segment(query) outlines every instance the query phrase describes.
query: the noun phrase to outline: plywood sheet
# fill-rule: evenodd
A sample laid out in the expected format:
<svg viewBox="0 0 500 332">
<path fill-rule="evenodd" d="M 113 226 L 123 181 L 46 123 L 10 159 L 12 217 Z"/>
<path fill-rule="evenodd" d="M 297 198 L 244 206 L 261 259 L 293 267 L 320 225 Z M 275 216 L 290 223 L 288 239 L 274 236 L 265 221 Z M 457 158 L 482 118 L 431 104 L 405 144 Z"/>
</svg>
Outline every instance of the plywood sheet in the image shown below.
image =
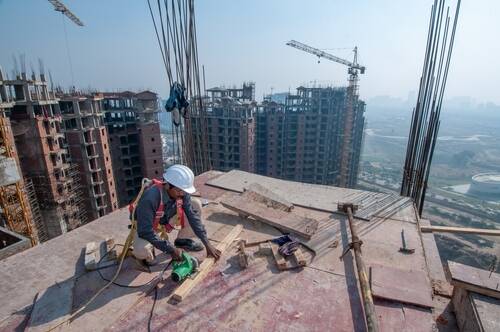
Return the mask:
<svg viewBox="0 0 500 332">
<path fill-rule="evenodd" d="M 307 217 L 300 216 L 292 212 L 288 212 L 276 209 L 270 208 L 266 205 L 262 203 L 250 200 L 247 197 L 236 194 L 228 194 L 221 199 L 221 204 L 225 207 L 244 215 L 248 215 L 262 222 L 276 227 L 284 231 L 288 231 L 308 239 L 315 233 L 318 227 L 318 221 Z"/>
<path fill-rule="evenodd" d="M 420 270 L 403 270 L 391 267 L 375 264 L 371 264 L 371 278 L 372 292 L 374 297 L 406 303 L 428 308 L 433 308 L 432 291 L 430 283 L 425 273 Z"/>
<path fill-rule="evenodd" d="M 490 271 L 484 270 L 461 264 L 456 262 L 448 261 L 448 265 L 451 277 L 451 281 L 452 285 L 461 287 L 478 293 L 497 298 L 500 298 L 500 274 L 496 273 L 490 273 Z"/>
<path fill-rule="evenodd" d="M 284 197 L 289 201 L 295 205 L 330 212 L 337 213 L 337 204 L 340 202 L 351 202 L 360 206 L 355 216 L 361 219 L 370 220 L 371 217 L 401 201 L 406 201 L 407 199 L 394 194 L 379 193 L 338 187 L 303 183 L 272 178 L 237 170 L 234 170 L 207 182 L 208 185 L 237 192 L 242 192 L 254 183 L 256 183 L 280 196 Z"/>
</svg>

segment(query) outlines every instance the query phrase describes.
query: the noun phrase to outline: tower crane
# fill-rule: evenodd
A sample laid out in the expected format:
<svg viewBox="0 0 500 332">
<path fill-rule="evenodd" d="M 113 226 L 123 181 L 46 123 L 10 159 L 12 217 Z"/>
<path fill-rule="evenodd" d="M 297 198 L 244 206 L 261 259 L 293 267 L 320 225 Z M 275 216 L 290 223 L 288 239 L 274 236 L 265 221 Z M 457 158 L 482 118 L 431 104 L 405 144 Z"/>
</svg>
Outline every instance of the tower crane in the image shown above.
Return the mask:
<svg viewBox="0 0 500 332">
<path fill-rule="evenodd" d="M 291 40 L 285 44 L 308 53 L 315 55 L 319 58 L 323 58 L 348 66 L 349 84 L 347 90 L 345 121 L 343 137 L 343 143 L 341 150 L 340 172 L 338 174 L 337 182 L 340 187 L 349 187 L 353 185 L 353 180 L 354 176 L 349 176 L 349 171 L 357 173 L 358 169 L 352 169 L 357 166 L 352 162 L 353 149 L 354 150 L 352 135 L 353 128 L 357 112 L 355 112 L 355 104 L 357 104 L 358 94 L 358 74 L 365 74 L 366 67 L 357 63 L 358 51 L 356 46 L 354 49 L 354 58 L 352 62 L 338 57 L 294 40 Z"/>
<path fill-rule="evenodd" d="M 84 26 L 83 22 L 75 15 L 62 3 L 58 0 L 47 0 L 54 6 L 54 10 L 60 12 L 67 17 L 76 24 L 80 26 Z"/>
<path fill-rule="evenodd" d="M 319 58 L 324 58 L 328 60 L 332 61 L 348 66 L 349 81 L 349 85 L 356 87 L 353 92 L 357 92 L 358 73 L 363 74 L 365 73 L 366 67 L 358 64 L 357 59 L 357 47 L 353 48 L 354 56 L 353 62 L 346 60 L 328 53 L 316 48 L 307 45 L 294 40 L 289 41 L 285 44 L 308 53 L 315 55 Z"/>
</svg>

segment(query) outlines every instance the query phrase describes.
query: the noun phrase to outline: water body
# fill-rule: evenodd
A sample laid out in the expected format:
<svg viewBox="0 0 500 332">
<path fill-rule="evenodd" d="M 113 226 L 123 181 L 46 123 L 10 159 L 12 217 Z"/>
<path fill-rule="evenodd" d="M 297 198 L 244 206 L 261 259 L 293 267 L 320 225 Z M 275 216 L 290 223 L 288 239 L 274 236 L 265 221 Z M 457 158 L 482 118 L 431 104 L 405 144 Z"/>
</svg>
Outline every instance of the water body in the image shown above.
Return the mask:
<svg viewBox="0 0 500 332">
<path fill-rule="evenodd" d="M 473 134 L 475 135 L 465 136 L 439 136 L 438 139 L 440 141 L 464 141 L 477 142 L 481 141 L 481 138 L 488 138 L 493 137 L 489 135 Z M 373 129 L 369 128 L 365 130 L 365 134 L 369 136 L 400 140 L 404 139 L 408 138 L 404 136 L 399 136 L 383 135 L 377 134 L 378 129 Z"/>
</svg>

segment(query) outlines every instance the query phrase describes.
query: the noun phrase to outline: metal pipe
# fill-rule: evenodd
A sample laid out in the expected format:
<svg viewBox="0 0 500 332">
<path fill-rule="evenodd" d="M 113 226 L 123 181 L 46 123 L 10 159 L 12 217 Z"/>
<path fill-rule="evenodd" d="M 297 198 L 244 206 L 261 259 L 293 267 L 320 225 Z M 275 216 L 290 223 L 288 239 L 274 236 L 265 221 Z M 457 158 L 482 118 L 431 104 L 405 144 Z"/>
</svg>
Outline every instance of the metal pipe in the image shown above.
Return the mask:
<svg viewBox="0 0 500 332">
<path fill-rule="evenodd" d="M 365 315 L 367 326 L 369 332 L 378 332 L 379 330 L 377 317 L 375 312 L 375 308 L 371 291 L 368 276 L 364 262 L 362 258 L 361 247 L 362 243 L 357 234 L 353 219 L 353 212 L 351 207 L 347 205 L 347 214 L 351 233 L 352 249 L 353 247 L 357 270 L 362 296 Z"/>
</svg>

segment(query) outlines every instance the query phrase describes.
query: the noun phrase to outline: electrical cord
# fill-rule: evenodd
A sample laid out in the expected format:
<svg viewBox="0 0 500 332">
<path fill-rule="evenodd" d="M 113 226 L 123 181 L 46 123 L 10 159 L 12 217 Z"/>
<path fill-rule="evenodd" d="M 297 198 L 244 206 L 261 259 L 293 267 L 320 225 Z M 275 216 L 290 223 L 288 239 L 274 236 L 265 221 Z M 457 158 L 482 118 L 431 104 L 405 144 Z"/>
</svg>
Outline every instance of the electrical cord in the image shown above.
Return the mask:
<svg viewBox="0 0 500 332">
<path fill-rule="evenodd" d="M 117 281 L 112 281 L 103 276 L 102 271 L 101 273 L 102 268 L 98 268 L 103 259 L 107 256 L 109 252 L 108 252 L 100 259 L 98 263 L 98 267 L 97 271 L 100 277 L 105 281 L 110 282 L 114 285 L 125 288 L 140 288 L 147 285 L 152 283 L 154 281 L 160 277 L 163 277 L 164 272 L 169 268 L 172 262 L 172 260 L 169 261 L 165 267 L 157 277 L 153 278 L 147 282 L 143 284 L 139 285 L 126 285 L 115 282 Z M 116 266 L 116 264 L 112 264 L 114 265 L 107 266 L 109 267 Z M 148 266 L 149 273 L 151 271 Z M 106 268 L 108 267 L 103 267 Z"/>
</svg>

